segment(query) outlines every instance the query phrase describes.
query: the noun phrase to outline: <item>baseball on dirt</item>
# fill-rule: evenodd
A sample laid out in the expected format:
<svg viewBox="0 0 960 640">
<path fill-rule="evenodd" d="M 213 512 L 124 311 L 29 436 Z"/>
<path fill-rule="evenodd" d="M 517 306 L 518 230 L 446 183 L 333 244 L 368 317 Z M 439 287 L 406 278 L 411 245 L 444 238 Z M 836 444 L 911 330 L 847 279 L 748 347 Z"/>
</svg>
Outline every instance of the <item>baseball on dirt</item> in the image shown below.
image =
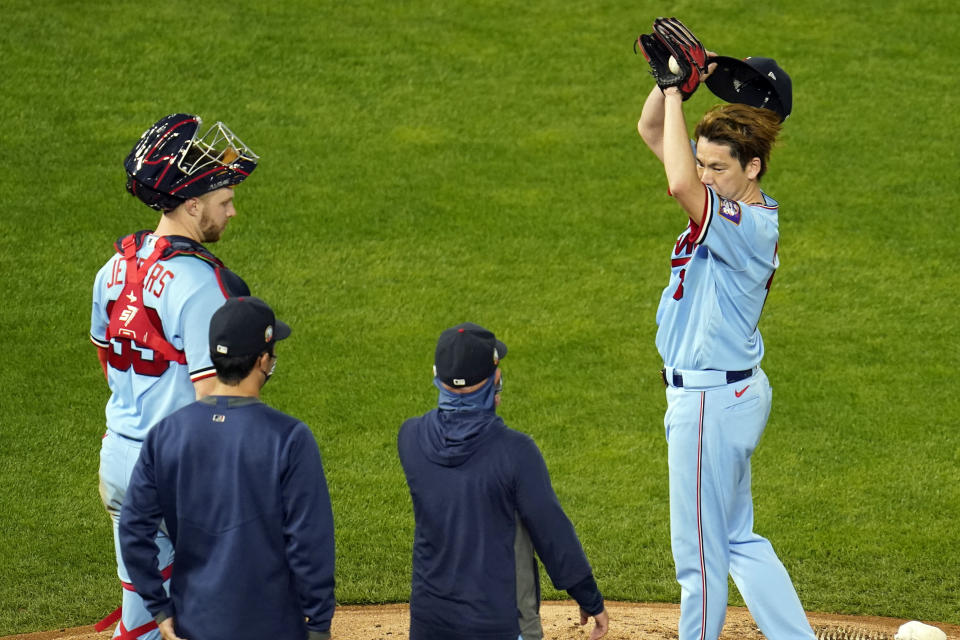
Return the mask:
<svg viewBox="0 0 960 640">
<path fill-rule="evenodd" d="M 946 640 L 947 636 L 942 630 L 934 626 L 925 624 L 918 621 L 910 621 L 900 626 L 898 631 L 895 636 L 895 640 Z"/>
<path fill-rule="evenodd" d="M 668 63 L 668 68 L 672 73 L 677 74 L 681 71 L 678 63 L 674 56 L 670 56 Z"/>
</svg>

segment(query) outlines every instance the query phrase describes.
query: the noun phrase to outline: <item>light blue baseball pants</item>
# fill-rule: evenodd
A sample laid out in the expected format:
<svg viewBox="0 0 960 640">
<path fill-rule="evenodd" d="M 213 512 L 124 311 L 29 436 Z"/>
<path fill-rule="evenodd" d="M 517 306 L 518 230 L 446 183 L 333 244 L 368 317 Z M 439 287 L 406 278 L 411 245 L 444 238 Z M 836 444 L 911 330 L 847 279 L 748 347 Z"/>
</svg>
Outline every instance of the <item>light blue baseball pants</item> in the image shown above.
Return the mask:
<svg viewBox="0 0 960 640">
<path fill-rule="evenodd" d="M 753 532 L 754 518 L 751 488 L 750 458 L 762 435 L 770 412 L 772 392 L 767 376 L 759 369 L 755 375 L 736 383 L 706 388 L 668 387 L 666 391 L 668 407 L 664 420 L 668 445 L 671 539 L 677 579 L 681 587 L 680 640 L 717 640 L 724 623 L 728 599 L 728 574 L 732 577 L 761 632 L 771 640 L 814 640 L 814 635 L 789 576 L 767 539 Z"/>
<path fill-rule="evenodd" d="M 133 469 L 139 456 L 141 443 L 121 436 L 108 430 L 102 442 L 100 457 L 100 496 L 112 520 L 118 576 L 122 584 L 122 617 L 114 632 L 113 637 L 124 636 L 124 640 L 136 638 L 140 640 L 160 640 L 161 636 L 156 627 L 139 634 L 135 633 L 138 629 L 152 625 L 153 617 L 145 607 L 141 598 L 134 590 L 121 555 L 118 532 L 121 507 Z M 169 569 L 173 559 L 173 546 L 162 530 L 157 539 L 159 568 L 163 570 Z M 164 584 L 169 590 L 169 580 Z"/>
</svg>

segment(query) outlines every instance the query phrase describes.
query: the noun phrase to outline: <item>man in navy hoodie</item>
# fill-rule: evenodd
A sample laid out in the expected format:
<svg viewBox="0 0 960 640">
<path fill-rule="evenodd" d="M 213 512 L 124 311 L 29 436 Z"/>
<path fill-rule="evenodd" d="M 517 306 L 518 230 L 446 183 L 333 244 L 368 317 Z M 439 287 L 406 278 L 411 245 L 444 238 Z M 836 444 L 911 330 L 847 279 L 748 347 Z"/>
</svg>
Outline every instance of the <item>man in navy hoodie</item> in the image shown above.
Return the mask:
<svg viewBox="0 0 960 640">
<path fill-rule="evenodd" d="M 164 640 L 327 640 L 334 609 L 334 531 L 330 499 L 316 440 L 305 423 L 261 403 L 258 395 L 276 366 L 275 342 L 290 336 L 290 330 L 263 301 L 253 297 L 230 298 L 212 316 L 209 333 L 210 354 L 218 376 L 211 394 L 169 415 L 150 430 L 139 455 L 122 508 L 119 531 L 122 555 L 134 586 L 158 624 Z M 176 553 L 168 597 L 158 567 L 156 537 L 163 520 Z"/>
<path fill-rule="evenodd" d="M 509 429 L 496 413 L 502 387 L 499 363 L 508 349 L 493 333 L 473 323 L 463 323 L 442 332 L 435 351 L 434 382 L 439 391 L 438 408 L 403 423 L 398 436 L 398 450 L 411 495 L 415 519 L 412 578 L 410 640 L 517 640 L 519 634 L 517 588 L 518 571 L 529 568 L 531 559 L 514 553 L 518 526 L 523 526 L 555 587 L 566 591 L 580 606 L 581 625 L 593 616 L 596 623 L 589 640 L 597 640 L 607 633 L 608 619 L 603 600 L 575 531 L 557 499 L 539 448 L 528 435 Z"/>
</svg>

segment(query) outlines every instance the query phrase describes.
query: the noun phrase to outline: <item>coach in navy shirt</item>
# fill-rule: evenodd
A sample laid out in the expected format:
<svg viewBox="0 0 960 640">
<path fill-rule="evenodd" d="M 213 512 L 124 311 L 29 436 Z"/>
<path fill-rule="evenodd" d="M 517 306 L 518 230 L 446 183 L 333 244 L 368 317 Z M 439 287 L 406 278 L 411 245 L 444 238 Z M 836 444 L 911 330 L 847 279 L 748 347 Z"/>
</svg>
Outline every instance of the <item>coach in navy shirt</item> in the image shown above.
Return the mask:
<svg viewBox="0 0 960 640">
<path fill-rule="evenodd" d="M 253 297 L 231 298 L 211 317 L 210 349 L 218 380 L 212 394 L 169 415 L 148 432 L 131 480 L 120 518 L 120 548 L 134 586 L 159 625 L 164 639 L 222 640 L 322 640 L 328 638 L 334 607 L 334 534 L 331 504 L 315 436 L 305 424 L 260 402 L 259 393 L 276 366 L 275 342 L 289 336 L 290 330 L 263 301 Z M 156 532 L 165 524 L 176 553 L 168 597 L 157 564 Z"/>
<path fill-rule="evenodd" d="M 519 634 L 517 590 L 518 563 L 527 565 L 532 561 L 514 553 L 517 528 L 523 526 L 555 587 L 566 591 L 579 605 L 582 625 L 592 616 L 597 621 L 589 639 L 596 640 L 606 634 L 608 622 L 603 600 L 575 531 L 557 499 L 539 449 L 529 436 L 508 428 L 496 413 L 500 397 L 502 373 L 497 365 L 508 349 L 490 331 L 469 322 L 443 331 L 436 346 L 434 383 L 439 391 L 438 407 L 419 417 L 408 419 L 401 427 L 398 438 L 399 455 L 410 490 L 415 519 L 412 578 L 410 640 L 517 640 Z"/>
</svg>

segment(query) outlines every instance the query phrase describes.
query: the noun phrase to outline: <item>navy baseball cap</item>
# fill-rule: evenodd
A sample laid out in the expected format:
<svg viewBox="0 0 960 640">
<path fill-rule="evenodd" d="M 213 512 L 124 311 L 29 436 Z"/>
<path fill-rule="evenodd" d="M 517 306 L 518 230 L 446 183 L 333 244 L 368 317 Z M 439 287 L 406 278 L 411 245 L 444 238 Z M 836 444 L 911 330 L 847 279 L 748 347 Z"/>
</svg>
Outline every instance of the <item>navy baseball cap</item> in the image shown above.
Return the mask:
<svg viewBox="0 0 960 640">
<path fill-rule="evenodd" d="M 271 343 L 288 337 L 291 333 L 291 328 L 285 323 L 276 319 L 274 312 L 263 300 L 250 296 L 229 298 L 212 316 L 209 331 L 210 352 L 212 356 L 251 356 L 258 355 L 268 350 Z"/>
<path fill-rule="evenodd" d="M 782 123 L 792 112 L 792 83 L 789 75 L 772 58 L 758 57 L 748 57 L 743 60 L 724 56 L 719 56 L 708 59 L 708 63 L 717 63 L 717 67 L 706 81 L 707 87 L 717 96 L 727 102 L 745 104 L 750 106 L 771 109 L 779 115 Z"/>
<path fill-rule="evenodd" d="M 444 330 L 440 336 L 436 345 L 434 371 L 437 378 L 451 387 L 468 387 L 479 383 L 491 376 L 495 372 L 499 362 L 507 353 L 506 345 L 495 337 L 494 333 L 474 323 L 466 322 Z"/>
</svg>

